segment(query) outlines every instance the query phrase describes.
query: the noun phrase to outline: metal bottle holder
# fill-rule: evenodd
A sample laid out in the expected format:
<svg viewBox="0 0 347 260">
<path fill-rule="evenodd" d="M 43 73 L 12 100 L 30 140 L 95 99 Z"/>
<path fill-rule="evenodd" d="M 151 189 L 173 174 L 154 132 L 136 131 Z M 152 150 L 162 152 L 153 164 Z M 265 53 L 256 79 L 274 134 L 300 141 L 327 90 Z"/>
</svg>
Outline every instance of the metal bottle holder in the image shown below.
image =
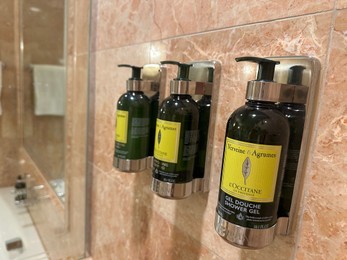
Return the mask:
<svg viewBox="0 0 347 260">
<path fill-rule="evenodd" d="M 314 112 L 316 108 L 316 101 L 318 93 L 321 66 L 319 60 L 315 58 L 306 56 L 285 56 L 281 57 L 276 56 L 267 58 L 277 61 L 281 63 L 275 67 L 274 81 L 285 84 L 288 80 L 290 68 L 294 66 L 302 66 L 306 68 L 303 72 L 301 85 L 308 87 L 308 94 L 306 102 L 306 113 L 305 122 L 298 164 L 289 215 L 288 217 L 279 217 L 277 223 L 276 234 L 287 235 L 291 234 L 294 230 L 297 223 L 303 191 L 303 187 L 305 178 L 304 174 L 308 159 L 312 140 L 311 140 L 310 135 L 313 131 L 314 116 Z"/>
<path fill-rule="evenodd" d="M 162 197 L 170 199 L 179 199 L 184 198 L 193 193 L 202 192 L 208 192 L 210 188 L 210 174 L 212 162 L 213 140 L 215 129 L 215 125 L 217 106 L 217 100 L 219 95 L 219 91 L 221 71 L 221 66 L 220 62 L 213 60 L 209 60 L 205 61 L 199 61 L 187 62 L 187 64 L 192 64 L 189 74 L 189 93 L 196 102 L 204 95 L 211 95 L 211 109 L 208 130 L 208 134 L 206 151 L 204 173 L 203 178 L 193 178 L 192 185 L 187 186 L 183 184 L 177 184 L 159 181 L 153 178 L 152 181 L 151 188 L 153 192 Z M 160 84 L 160 103 L 170 94 L 166 85 Z M 211 78 L 211 70 L 213 74 Z"/>
<path fill-rule="evenodd" d="M 166 68 L 159 64 L 144 64 L 142 71 L 142 81 L 139 87 L 149 99 L 158 93 L 162 87 L 160 86 L 165 86 L 166 78 Z M 121 159 L 114 157 L 113 166 L 122 172 L 140 172 L 146 169 L 151 168 L 153 159 L 151 155 L 146 158 L 138 160 Z"/>
</svg>

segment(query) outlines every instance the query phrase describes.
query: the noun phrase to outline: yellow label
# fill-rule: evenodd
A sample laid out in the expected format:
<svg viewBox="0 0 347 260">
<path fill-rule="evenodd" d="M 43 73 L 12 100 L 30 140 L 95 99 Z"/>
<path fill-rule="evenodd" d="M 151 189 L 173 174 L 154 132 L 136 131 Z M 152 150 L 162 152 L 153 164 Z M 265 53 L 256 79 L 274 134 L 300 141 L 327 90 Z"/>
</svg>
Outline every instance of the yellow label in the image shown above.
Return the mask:
<svg viewBox="0 0 347 260">
<path fill-rule="evenodd" d="M 281 152 L 281 145 L 270 145 L 256 144 L 245 142 L 235 140 L 227 137 L 226 141 L 223 164 L 221 187 L 223 191 L 231 196 L 241 199 L 254 202 L 273 202 Z"/>
<path fill-rule="evenodd" d="M 173 122 L 159 119 L 157 119 L 156 126 L 155 140 L 154 155 L 155 158 L 162 161 L 172 163 L 177 163 L 178 157 L 179 142 L 181 127 L 181 123 L 177 122 Z"/>
<path fill-rule="evenodd" d="M 116 134 L 115 139 L 117 142 L 124 143 L 126 144 L 127 142 L 128 124 L 128 111 L 118 110 L 117 109 L 116 118 Z"/>
</svg>

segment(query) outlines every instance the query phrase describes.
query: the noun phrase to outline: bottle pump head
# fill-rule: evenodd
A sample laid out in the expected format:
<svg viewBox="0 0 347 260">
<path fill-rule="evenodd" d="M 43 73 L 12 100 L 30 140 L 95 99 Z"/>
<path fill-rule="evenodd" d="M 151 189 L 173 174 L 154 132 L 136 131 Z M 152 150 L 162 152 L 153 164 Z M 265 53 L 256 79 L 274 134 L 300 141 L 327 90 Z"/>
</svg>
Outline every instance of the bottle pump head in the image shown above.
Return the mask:
<svg viewBox="0 0 347 260">
<path fill-rule="evenodd" d="M 213 83 L 214 75 L 214 68 L 212 67 L 208 67 L 208 81 L 209 83 Z"/>
<path fill-rule="evenodd" d="M 234 59 L 238 62 L 243 61 L 247 61 L 255 63 L 259 64 L 258 65 L 258 70 L 257 77 L 256 81 L 266 81 L 273 82 L 274 73 L 275 69 L 275 66 L 280 63 L 279 61 L 275 61 L 263 58 L 247 56 L 246 57 L 242 57 L 236 58 Z"/>
<path fill-rule="evenodd" d="M 258 64 L 258 68 L 257 79 L 248 82 L 246 94 L 246 99 L 249 100 L 265 101 L 270 102 L 290 102 L 293 100 L 294 90 L 293 86 L 285 84 L 281 84 L 273 81 L 275 69 L 275 66 L 281 62 L 268 59 L 256 57 L 248 57 L 241 57 L 234 59 L 238 62 L 242 61 L 246 61 L 253 62 Z"/>
<path fill-rule="evenodd" d="M 178 70 L 177 77 L 173 79 L 170 83 L 170 93 L 173 94 L 188 94 L 189 84 L 189 71 L 192 64 L 188 64 L 182 63 L 175 61 L 162 61 L 159 63 L 164 64 L 178 65 Z"/>
<path fill-rule="evenodd" d="M 297 85 L 302 85 L 302 82 L 303 72 L 306 68 L 306 67 L 298 65 L 290 67 L 290 69 L 288 77 L 288 84 Z"/>
<path fill-rule="evenodd" d="M 308 87 L 303 85 L 302 86 L 303 72 L 306 68 L 306 67 L 300 65 L 296 65 L 291 67 L 290 66 L 288 77 L 288 84 L 295 85 L 295 91 L 292 103 L 301 104 L 305 104 L 307 99 L 308 91 Z"/>
<path fill-rule="evenodd" d="M 131 68 L 132 70 L 132 75 L 127 81 L 127 90 L 130 91 L 141 91 L 141 80 L 142 82 L 141 75 L 141 71 L 143 67 L 134 66 L 126 64 L 119 64 L 118 67 L 124 67 Z"/>
</svg>

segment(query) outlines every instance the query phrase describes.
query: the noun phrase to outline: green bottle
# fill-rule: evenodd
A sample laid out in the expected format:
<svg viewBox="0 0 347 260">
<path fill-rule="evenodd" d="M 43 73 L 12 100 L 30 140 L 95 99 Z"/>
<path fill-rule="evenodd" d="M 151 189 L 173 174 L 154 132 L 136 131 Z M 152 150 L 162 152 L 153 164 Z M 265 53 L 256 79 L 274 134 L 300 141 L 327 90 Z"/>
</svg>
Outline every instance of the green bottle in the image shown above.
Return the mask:
<svg viewBox="0 0 347 260">
<path fill-rule="evenodd" d="M 199 109 L 199 136 L 197 157 L 195 162 L 193 179 L 194 177 L 193 187 L 195 192 L 203 191 L 204 187 L 205 168 L 206 154 L 208 138 L 209 129 L 210 117 L 212 99 L 211 93 L 212 89 L 207 88 L 203 96 L 197 102 Z M 208 70 L 208 80 L 207 84 L 212 84 L 213 80 L 214 68 L 209 67 Z"/>
<path fill-rule="evenodd" d="M 206 150 L 207 146 L 208 133 L 211 105 L 211 95 L 203 95 L 201 99 L 197 101 L 197 102 L 199 109 L 199 139 L 197 156 L 194 169 L 194 179 L 200 178 L 204 178 Z"/>
<path fill-rule="evenodd" d="M 158 114 L 159 106 L 159 93 L 157 90 L 154 95 L 150 97 L 150 107 L 151 111 L 150 128 L 150 135 L 149 152 L 148 156 L 153 156 L 154 152 L 155 131 L 156 127 L 156 119 Z"/>
<path fill-rule="evenodd" d="M 150 120 L 150 102 L 148 97 L 141 90 L 141 71 L 142 67 L 138 67 L 125 64 L 121 64 L 117 67 L 127 67 L 132 69 L 132 77 L 127 80 L 127 92 L 120 97 L 117 103 L 116 124 L 115 149 L 114 158 L 114 166 L 121 171 L 128 172 L 136 172 L 145 170 L 147 167 L 147 158 L 149 150 Z"/>
<path fill-rule="evenodd" d="M 215 228 L 219 235 L 230 243 L 243 248 L 261 248 L 270 244 L 274 238 L 277 219 L 277 212 L 284 170 L 285 161 L 289 138 L 289 125 L 287 120 L 277 107 L 276 102 L 280 101 L 284 85 L 273 81 L 275 65 L 280 62 L 254 57 L 242 57 L 235 60 L 255 62 L 259 64 L 257 79 L 248 82 L 246 97 L 247 101 L 245 105 L 234 111 L 228 120 L 225 141 L 218 202 L 216 210 Z"/>
<path fill-rule="evenodd" d="M 302 78 L 305 67 L 303 66 L 292 66 L 289 73 L 288 84 L 295 85 L 295 96 L 292 102 L 280 103 L 278 104 L 279 109 L 289 121 L 290 129 L 290 138 L 287 155 L 285 170 L 278 212 L 278 217 L 289 217 L 294 188 L 297 172 L 298 163 L 300 155 L 300 150 L 302 141 L 302 137 L 304 129 L 306 110 L 306 105 L 305 107 L 308 91 L 308 87 L 302 85 Z"/>
<path fill-rule="evenodd" d="M 153 168 L 152 189 L 157 195 L 168 198 L 175 199 L 180 199 L 189 196 L 192 192 L 192 185 L 194 165 L 197 148 L 198 134 L 199 112 L 198 106 L 188 93 L 189 85 L 189 71 L 191 64 L 185 64 L 173 61 L 164 61 L 160 64 L 171 64 L 179 66 L 177 78 L 171 81 L 170 90 L 170 96 L 163 101 L 160 106 L 156 125 L 156 129 L 154 153 Z"/>
</svg>

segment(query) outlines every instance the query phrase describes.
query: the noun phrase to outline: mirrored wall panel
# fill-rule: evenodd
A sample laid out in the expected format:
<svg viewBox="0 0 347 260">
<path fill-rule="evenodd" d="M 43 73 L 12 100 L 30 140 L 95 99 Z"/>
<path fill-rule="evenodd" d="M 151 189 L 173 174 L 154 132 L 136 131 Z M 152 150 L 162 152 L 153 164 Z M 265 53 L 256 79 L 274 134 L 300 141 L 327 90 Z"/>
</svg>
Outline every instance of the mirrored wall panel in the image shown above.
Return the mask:
<svg viewBox="0 0 347 260">
<path fill-rule="evenodd" d="M 65 197 L 64 172 L 65 121 L 66 99 L 66 14 L 66 1 L 58 0 L 42 1 L 44 0 L 26 0 L 21 2 L 21 43 L 23 74 L 23 118 L 24 146 L 46 179 L 54 189 L 63 202 Z"/>
</svg>

